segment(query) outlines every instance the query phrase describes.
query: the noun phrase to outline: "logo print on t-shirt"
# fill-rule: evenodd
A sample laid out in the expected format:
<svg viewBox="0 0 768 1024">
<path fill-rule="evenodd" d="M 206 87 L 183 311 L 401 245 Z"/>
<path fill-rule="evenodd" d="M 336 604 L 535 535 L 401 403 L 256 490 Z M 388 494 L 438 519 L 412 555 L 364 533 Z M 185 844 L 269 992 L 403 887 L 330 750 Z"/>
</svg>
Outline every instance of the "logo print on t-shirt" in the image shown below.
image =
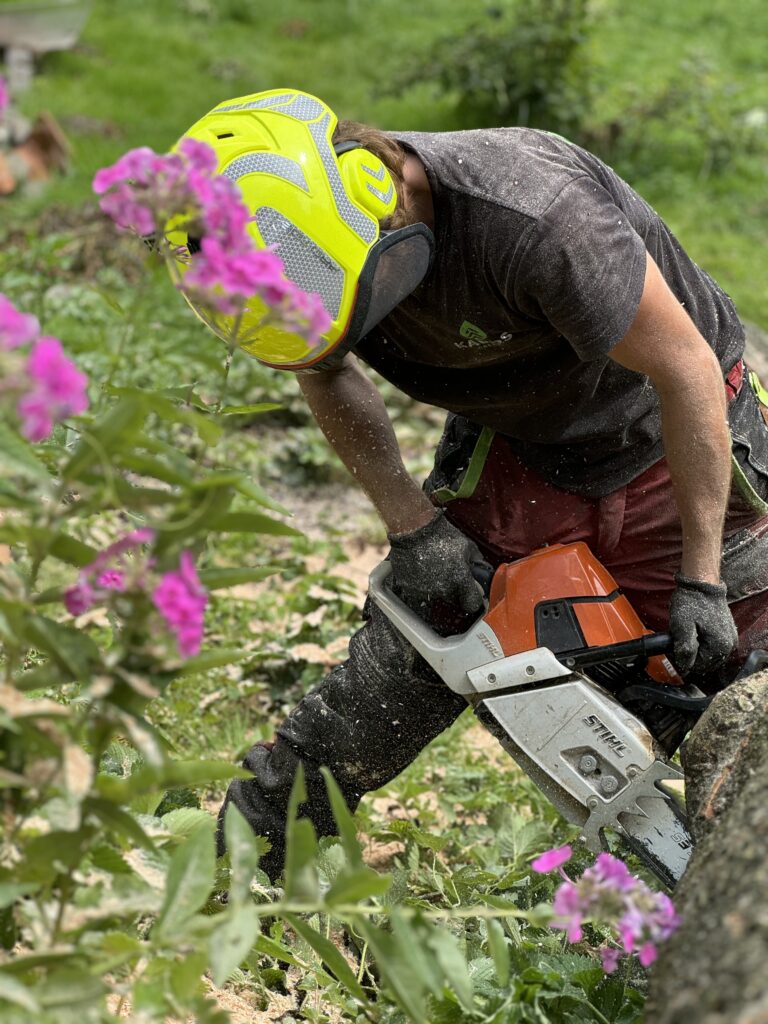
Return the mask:
<svg viewBox="0 0 768 1024">
<path fill-rule="evenodd" d="M 481 343 L 487 339 L 487 334 L 480 328 L 466 320 L 462 324 L 459 330 L 460 335 L 471 343 Z"/>
</svg>

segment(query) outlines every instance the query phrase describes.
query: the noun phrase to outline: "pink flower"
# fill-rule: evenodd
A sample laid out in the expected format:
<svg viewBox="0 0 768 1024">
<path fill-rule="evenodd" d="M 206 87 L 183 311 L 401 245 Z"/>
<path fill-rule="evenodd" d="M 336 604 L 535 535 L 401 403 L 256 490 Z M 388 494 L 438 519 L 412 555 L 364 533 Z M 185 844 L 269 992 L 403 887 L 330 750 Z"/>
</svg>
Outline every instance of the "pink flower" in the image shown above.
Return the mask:
<svg viewBox="0 0 768 1024">
<path fill-rule="evenodd" d="M 81 373 L 72 361 L 65 356 L 60 342 L 55 338 L 42 336 L 32 349 L 27 364 L 27 372 L 49 399 L 58 412 L 60 418 L 69 415 L 82 413 L 88 406 L 86 391 L 88 380 L 85 374 Z"/>
<path fill-rule="evenodd" d="M 214 237 L 202 238 L 200 253 L 193 257 L 191 269 L 186 273 L 183 287 L 195 292 L 201 300 L 225 313 L 235 314 L 248 298 L 258 294 L 264 289 L 282 286 L 283 262 L 272 252 L 253 248 L 231 251 Z M 237 296 L 242 302 L 233 301 Z"/>
<path fill-rule="evenodd" d="M 202 642 L 204 627 L 204 615 L 208 600 L 208 596 L 197 575 L 192 555 L 188 550 L 181 553 L 179 569 L 165 574 L 152 594 L 153 602 L 176 637 L 180 654 L 185 658 L 198 653 Z"/>
<path fill-rule="evenodd" d="M 0 75 L 0 115 L 2 115 L 8 107 L 10 102 L 10 98 L 5 78 Z"/>
<path fill-rule="evenodd" d="M 179 151 L 193 169 L 209 175 L 215 174 L 218 165 L 218 161 L 215 152 L 212 147 L 207 144 L 186 136 L 179 145 Z"/>
<path fill-rule="evenodd" d="M 625 953 L 637 952 L 640 963 L 647 967 L 656 959 L 658 943 L 669 937 L 681 922 L 671 901 L 665 894 L 655 893 L 640 879 L 632 875 L 622 860 L 604 852 L 598 856 L 594 865 L 586 870 L 577 882 L 570 881 L 561 867 L 561 873 L 566 880 L 557 890 L 554 897 L 552 927 L 564 930 L 570 943 L 578 941 L 583 937 L 582 924 L 586 921 L 602 921 L 613 929 Z M 615 970 L 621 951 L 605 949 L 601 953 L 606 973 Z M 546 868 L 560 867 L 564 856 L 562 850 L 552 850 L 543 856 Z"/>
<path fill-rule="evenodd" d="M 108 569 L 100 574 L 96 579 L 97 585 L 106 590 L 125 591 L 125 576 L 123 572 L 115 569 Z"/>
<path fill-rule="evenodd" d="M 81 576 L 78 582 L 72 587 L 67 590 L 64 595 L 64 603 L 67 610 L 71 615 L 78 616 L 90 609 L 96 601 L 96 594 L 88 581 Z"/>
<path fill-rule="evenodd" d="M 568 881 L 559 887 L 555 894 L 553 904 L 554 917 L 552 927 L 566 931 L 568 942 L 575 942 L 580 941 L 583 935 L 581 926 L 585 915 L 588 911 L 588 906 L 583 902 L 581 892 L 575 883 Z"/>
<path fill-rule="evenodd" d="M 33 341 L 38 337 L 40 328 L 37 318 L 30 314 L 21 313 L 4 295 L 0 294 L 0 349 L 10 350 Z"/>
<path fill-rule="evenodd" d="M 61 344 L 56 338 L 42 337 L 36 342 L 29 355 L 26 366 L 27 373 L 32 382 L 32 389 L 20 398 L 17 409 L 22 421 L 22 434 L 34 443 L 49 436 L 55 422 L 86 411 L 88 405 L 86 389 L 88 380 L 64 354 Z"/>
<path fill-rule="evenodd" d="M 546 873 L 556 869 L 570 860 L 572 855 L 572 849 L 570 845 L 565 845 L 561 847 L 550 849 L 532 862 L 531 866 L 533 870 L 539 873 Z"/>
<path fill-rule="evenodd" d="M 130 532 L 110 545 L 95 558 L 93 562 L 82 568 L 77 583 L 64 593 L 64 603 L 70 614 L 77 616 L 96 604 L 108 601 L 113 592 L 124 592 L 131 587 L 140 589 L 144 584 L 144 576 L 149 563 L 145 560 L 126 561 L 125 556 L 129 551 L 153 540 L 155 532 L 148 528 L 141 528 Z"/>
<path fill-rule="evenodd" d="M 628 891 L 634 888 L 637 880 L 631 874 L 625 863 L 617 857 L 607 853 L 602 853 L 597 856 L 594 866 L 588 870 L 597 879 L 605 883 L 608 887 L 617 889 L 619 891 Z"/>
<path fill-rule="evenodd" d="M 657 950 L 655 946 L 652 942 L 648 941 L 643 944 L 640 949 L 638 955 L 638 959 L 643 967 L 648 967 L 657 959 Z"/>
<path fill-rule="evenodd" d="M 37 443 L 46 439 L 53 430 L 54 422 L 49 403 L 44 393 L 38 389 L 33 391 L 21 397 L 17 405 L 17 411 L 22 421 L 21 432 L 30 442 Z"/>
<path fill-rule="evenodd" d="M 606 974 L 611 974 L 617 969 L 618 963 L 622 952 L 616 948 L 605 947 L 600 950 L 600 954 L 603 968 Z"/>
</svg>

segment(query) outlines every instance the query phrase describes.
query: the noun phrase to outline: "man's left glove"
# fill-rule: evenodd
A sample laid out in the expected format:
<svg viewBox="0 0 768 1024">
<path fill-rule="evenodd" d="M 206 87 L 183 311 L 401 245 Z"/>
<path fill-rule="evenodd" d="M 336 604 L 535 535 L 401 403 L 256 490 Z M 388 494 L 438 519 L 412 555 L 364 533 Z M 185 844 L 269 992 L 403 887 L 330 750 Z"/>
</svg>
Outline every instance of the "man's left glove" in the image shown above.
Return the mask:
<svg viewBox="0 0 768 1024">
<path fill-rule="evenodd" d="M 672 661 L 682 676 L 693 670 L 701 673 L 713 670 L 723 663 L 736 646 L 738 639 L 738 633 L 726 599 L 726 587 L 724 583 L 714 584 L 689 578 L 678 573 L 675 577 L 676 586 L 670 606 L 670 630 L 674 643 Z"/>
<path fill-rule="evenodd" d="M 481 587 L 475 580 L 472 573 L 473 565 L 486 566 L 476 545 L 448 522 L 441 509 L 429 523 L 410 533 L 389 535 L 392 588 L 407 605 L 438 632 L 447 635 L 466 629 L 484 610 L 484 601 Z"/>
</svg>

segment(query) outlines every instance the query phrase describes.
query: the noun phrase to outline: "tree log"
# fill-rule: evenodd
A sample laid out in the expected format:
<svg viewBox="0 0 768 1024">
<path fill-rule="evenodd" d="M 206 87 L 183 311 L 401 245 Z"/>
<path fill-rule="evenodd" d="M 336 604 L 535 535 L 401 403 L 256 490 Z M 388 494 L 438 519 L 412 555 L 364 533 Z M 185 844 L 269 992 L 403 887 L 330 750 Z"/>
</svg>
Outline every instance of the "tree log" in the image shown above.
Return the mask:
<svg viewBox="0 0 768 1024">
<path fill-rule="evenodd" d="M 686 776 L 686 801 L 697 848 L 675 894 L 675 903 L 683 919 L 681 927 L 665 945 L 652 973 L 645 1019 L 651 1024 L 768 1024 L 768 670 L 734 684 L 718 695 L 693 731 L 684 750 L 683 763 Z"/>
</svg>

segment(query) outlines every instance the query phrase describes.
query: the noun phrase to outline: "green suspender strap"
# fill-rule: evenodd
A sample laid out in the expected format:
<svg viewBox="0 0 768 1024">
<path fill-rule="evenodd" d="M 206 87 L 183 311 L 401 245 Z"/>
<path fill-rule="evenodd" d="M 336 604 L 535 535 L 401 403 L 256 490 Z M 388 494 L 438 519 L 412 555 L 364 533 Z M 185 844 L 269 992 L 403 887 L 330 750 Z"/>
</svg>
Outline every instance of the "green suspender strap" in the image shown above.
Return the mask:
<svg viewBox="0 0 768 1024">
<path fill-rule="evenodd" d="M 768 512 L 768 505 L 755 490 L 745 474 L 734 454 L 732 454 L 732 470 L 733 480 L 742 496 L 756 513 L 764 515 Z M 753 390 L 760 404 L 768 409 L 768 391 L 764 388 L 757 375 L 754 371 L 748 370 L 749 383 Z"/>
<path fill-rule="evenodd" d="M 483 427 L 477 441 L 468 465 L 459 486 L 455 491 L 448 487 L 442 487 L 433 492 L 432 498 L 442 505 L 454 500 L 469 498 L 474 492 L 483 470 L 495 432 L 493 428 Z"/>
</svg>

